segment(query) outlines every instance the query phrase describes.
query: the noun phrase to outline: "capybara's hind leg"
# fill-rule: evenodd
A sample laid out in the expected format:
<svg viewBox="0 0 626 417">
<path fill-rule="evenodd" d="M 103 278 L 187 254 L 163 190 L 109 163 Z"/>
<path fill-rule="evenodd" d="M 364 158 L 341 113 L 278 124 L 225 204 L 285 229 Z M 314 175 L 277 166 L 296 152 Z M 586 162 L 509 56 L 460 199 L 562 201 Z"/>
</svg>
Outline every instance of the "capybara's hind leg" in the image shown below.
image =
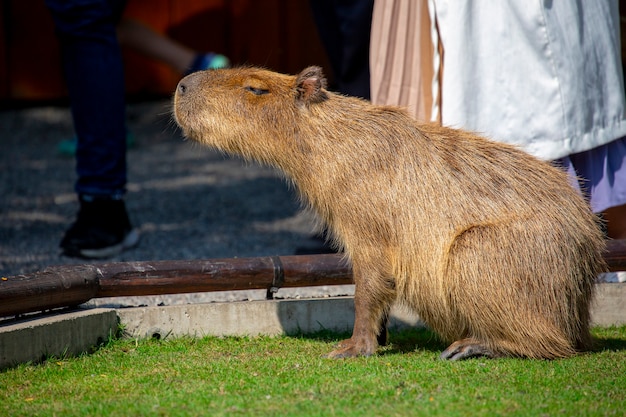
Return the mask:
<svg viewBox="0 0 626 417">
<path fill-rule="evenodd" d="M 441 353 L 440 358 L 447 360 L 460 360 L 477 357 L 483 357 L 492 358 L 501 357 L 502 355 L 494 351 L 476 339 L 472 338 L 466 338 L 454 342 L 445 350 Z"/>
<path fill-rule="evenodd" d="M 339 343 L 336 350 L 329 353 L 328 358 L 342 358 L 360 356 L 369 356 L 375 353 L 380 342 L 386 343 L 386 323 L 392 301 L 395 297 L 395 292 L 392 281 L 381 279 L 372 279 L 365 281 L 358 274 L 355 266 L 355 295 L 354 299 L 355 309 L 355 319 L 352 337 Z"/>
</svg>

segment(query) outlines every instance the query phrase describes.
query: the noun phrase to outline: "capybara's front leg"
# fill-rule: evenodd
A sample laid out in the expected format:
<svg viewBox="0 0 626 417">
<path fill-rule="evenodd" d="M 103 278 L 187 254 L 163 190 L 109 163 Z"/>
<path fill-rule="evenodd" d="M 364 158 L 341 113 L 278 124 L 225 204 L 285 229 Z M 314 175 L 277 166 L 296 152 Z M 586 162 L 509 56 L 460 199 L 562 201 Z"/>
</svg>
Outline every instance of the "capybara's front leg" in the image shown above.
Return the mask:
<svg viewBox="0 0 626 417">
<path fill-rule="evenodd" d="M 367 302 L 363 302 L 355 292 L 355 320 L 352 337 L 343 341 L 338 344 L 337 349 L 329 353 L 328 358 L 341 358 L 361 356 L 369 356 L 375 353 L 378 346 L 376 326 L 372 327 L 372 322 L 376 321 Z"/>
<path fill-rule="evenodd" d="M 392 282 L 382 278 L 366 281 L 355 274 L 355 295 L 354 299 L 355 309 L 355 319 L 352 337 L 339 343 L 338 348 L 329 354 L 328 358 L 341 358 L 361 356 L 369 356 L 375 353 L 380 341 L 386 341 L 386 337 L 381 338 L 379 334 L 382 330 L 386 333 L 386 323 L 391 303 L 395 295 Z"/>
</svg>

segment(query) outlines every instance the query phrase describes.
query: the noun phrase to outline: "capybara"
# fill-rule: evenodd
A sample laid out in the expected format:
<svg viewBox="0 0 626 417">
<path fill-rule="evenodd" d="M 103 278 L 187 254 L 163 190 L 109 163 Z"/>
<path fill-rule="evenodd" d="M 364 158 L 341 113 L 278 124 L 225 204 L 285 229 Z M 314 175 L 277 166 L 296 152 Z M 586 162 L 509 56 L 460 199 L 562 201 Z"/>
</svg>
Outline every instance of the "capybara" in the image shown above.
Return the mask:
<svg viewBox="0 0 626 417">
<path fill-rule="evenodd" d="M 402 108 L 374 105 L 360 99 L 332 93 L 326 89 L 326 81 L 319 67 L 308 67 L 295 77 L 252 67 L 197 72 L 180 80 L 174 96 L 174 116 L 186 136 L 216 149 L 280 168 L 326 225 L 336 246 L 344 251 L 353 268 L 355 287 L 355 320 L 352 338 L 342 341 L 329 357 L 346 357 L 374 354 L 378 346 L 377 336 L 394 300 L 413 309 L 430 328 L 451 344 L 440 356 L 445 359 L 460 359 L 477 356 L 494 357 L 562 358 L 588 348 L 591 340 L 589 332 L 590 308 L 596 275 L 606 269 L 601 255 L 606 245 L 596 218 L 563 171 L 512 146 L 495 142 L 466 131 L 415 122 Z"/>
</svg>

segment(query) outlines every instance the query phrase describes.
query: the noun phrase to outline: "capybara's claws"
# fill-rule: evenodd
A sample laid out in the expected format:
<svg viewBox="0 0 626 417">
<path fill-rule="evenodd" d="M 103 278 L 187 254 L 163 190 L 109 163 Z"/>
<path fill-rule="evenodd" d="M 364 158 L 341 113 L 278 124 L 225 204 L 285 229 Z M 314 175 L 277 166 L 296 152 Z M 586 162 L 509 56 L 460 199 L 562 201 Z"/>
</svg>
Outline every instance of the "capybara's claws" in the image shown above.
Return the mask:
<svg viewBox="0 0 626 417">
<path fill-rule="evenodd" d="M 351 347 L 350 348 L 336 349 L 329 353 L 326 357 L 330 359 L 340 359 L 356 357 L 361 356 L 371 356 L 373 353 L 361 352 L 357 351 L 355 348 Z"/>
<path fill-rule="evenodd" d="M 337 350 L 344 348 L 348 346 L 350 342 L 350 339 L 346 339 L 337 343 L 336 346 L 335 346 Z"/>
<path fill-rule="evenodd" d="M 478 341 L 474 339 L 463 339 L 453 343 L 445 350 L 440 354 L 440 359 L 453 361 L 479 357 L 495 358 L 500 356 Z"/>
<path fill-rule="evenodd" d="M 341 359 L 349 357 L 353 357 L 344 350 L 342 349 L 336 349 L 326 355 L 325 354 L 325 358 L 332 359 Z"/>
<path fill-rule="evenodd" d="M 336 349 L 331 352 L 326 356 L 327 358 L 336 359 L 355 357 L 362 356 L 370 356 L 375 353 L 375 347 L 373 348 L 367 343 L 361 343 L 355 342 L 349 339 L 343 341 L 338 344 Z"/>
</svg>

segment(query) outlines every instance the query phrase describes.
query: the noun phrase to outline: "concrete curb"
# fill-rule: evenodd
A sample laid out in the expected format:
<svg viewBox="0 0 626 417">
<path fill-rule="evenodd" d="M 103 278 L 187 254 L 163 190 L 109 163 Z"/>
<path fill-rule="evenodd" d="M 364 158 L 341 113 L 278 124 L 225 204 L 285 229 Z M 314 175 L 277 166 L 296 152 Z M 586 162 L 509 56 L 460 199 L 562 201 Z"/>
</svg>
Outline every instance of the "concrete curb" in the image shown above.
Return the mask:
<svg viewBox="0 0 626 417">
<path fill-rule="evenodd" d="M 0 370 L 20 363 L 41 361 L 44 357 L 55 356 L 76 355 L 86 352 L 104 342 L 122 326 L 125 336 L 135 338 L 154 337 L 163 338 L 187 335 L 198 336 L 270 335 L 310 333 L 326 329 L 336 331 L 350 331 L 354 320 L 353 296 L 307 299 L 291 299 L 210 303 L 113 309 L 95 308 L 56 312 L 0 322 Z M 616 284 L 598 284 L 597 299 L 591 312 L 594 325 L 606 326 L 626 324 L 626 283 Z M 393 308 L 391 316 L 390 329 L 396 329 L 422 325 L 418 317 L 399 308 Z"/>
<path fill-rule="evenodd" d="M 591 319 L 593 324 L 599 326 L 617 326 L 626 324 L 626 283 L 607 283 L 603 284 L 597 284 L 595 301 L 591 311 Z"/>
<path fill-rule="evenodd" d="M 78 355 L 87 352 L 105 342 L 117 333 L 119 320 L 115 309 L 94 309 L 55 313 L 22 318 L 0 326 L 0 370 L 22 363 L 31 362 L 38 362 L 50 356 L 57 357 Z"/>
<path fill-rule="evenodd" d="M 354 319 L 354 308 L 353 297 L 334 297 L 330 298 L 251 301 L 238 302 L 146 307 L 117 310 L 126 336 L 139 338 L 150 337 L 162 338 L 189 335 L 202 337 L 207 335 L 222 336 L 246 336 L 309 333 L 325 330 L 343 332 L 352 330 Z M 419 318 L 399 308 L 394 308 L 391 313 L 390 328 L 395 329 L 421 325 Z"/>
</svg>

